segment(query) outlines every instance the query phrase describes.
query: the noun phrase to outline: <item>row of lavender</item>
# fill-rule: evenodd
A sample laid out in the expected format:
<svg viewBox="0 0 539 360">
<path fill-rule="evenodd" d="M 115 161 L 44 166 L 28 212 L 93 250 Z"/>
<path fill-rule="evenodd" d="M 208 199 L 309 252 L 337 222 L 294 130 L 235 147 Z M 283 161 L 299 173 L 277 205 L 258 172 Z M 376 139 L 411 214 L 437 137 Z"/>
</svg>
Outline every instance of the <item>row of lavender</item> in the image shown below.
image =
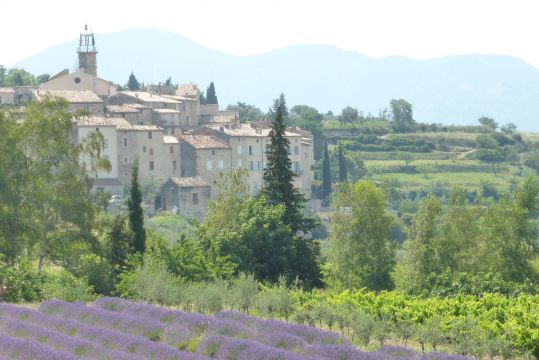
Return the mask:
<svg viewBox="0 0 539 360">
<path fill-rule="evenodd" d="M 343 359 L 459 359 L 462 357 L 444 354 L 419 355 L 407 349 L 392 347 L 386 347 L 375 353 L 363 352 L 350 344 L 336 333 L 324 331 L 315 328 L 273 320 L 263 320 L 236 312 L 219 312 L 215 317 L 193 313 L 189 313 L 113 298 L 101 298 L 91 306 L 81 303 L 71 303 L 53 300 L 42 303 L 37 310 L 0 303 L 0 358 L 37 359 L 73 359 L 78 358 L 101 359 L 206 359 L 210 358 L 227 359 Z"/>
</svg>

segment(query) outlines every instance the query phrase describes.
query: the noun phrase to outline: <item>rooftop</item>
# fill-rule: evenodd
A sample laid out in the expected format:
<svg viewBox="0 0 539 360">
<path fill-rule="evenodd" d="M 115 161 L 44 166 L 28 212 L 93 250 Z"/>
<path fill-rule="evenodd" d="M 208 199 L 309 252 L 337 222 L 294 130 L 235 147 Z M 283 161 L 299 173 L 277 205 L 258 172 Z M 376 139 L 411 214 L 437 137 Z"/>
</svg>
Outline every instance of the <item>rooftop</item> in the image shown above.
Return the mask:
<svg viewBox="0 0 539 360">
<path fill-rule="evenodd" d="M 165 114 L 169 113 L 178 114 L 180 113 L 180 112 L 176 110 L 172 109 L 154 109 L 152 110 L 158 113 Z"/>
<path fill-rule="evenodd" d="M 224 133 L 227 135 L 237 137 L 268 137 L 271 130 L 271 128 L 267 127 L 252 126 L 251 124 L 239 124 L 234 127 L 228 127 L 211 124 L 206 126 Z M 284 136 L 291 137 L 300 137 L 302 135 L 286 131 Z"/>
<path fill-rule="evenodd" d="M 163 138 L 163 142 L 166 144 L 179 144 L 179 139 L 173 136 L 169 135 L 165 135 Z"/>
<path fill-rule="evenodd" d="M 177 104 L 180 102 L 175 100 L 147 92 L 141 91 L 123 91 L 116 93 L 119 94 L 123 94 L 130 97 L 138 99 L 144 102 L 155 103 L 157 102 L 173 104 Z"/>
<path fill-rule="evenodd" d="M 0 87 L 0 93 L 15 93 L 15 89 L 11 87 Z"/>
<path fill-rule="evenodd" d="M 88 117 L 83 117 L 79 118 L 76 122 L 79 127 L 97 127 L 95 126 L 104 127 L 113 127 L 124 128 L 132 126 L 123 118 L 119 118 L 96 116 L 90 116 Z"/>
<path fill-rule="evenodd" d="M 34 90 L 34 94 L 37 99 L 41 99 L 47 95 L 55 97 L 60 97 L 66 99 L 70 103 L 103 103 L 103 100 L 96 94 L 89 90 Z"/>
<path fill-rule="evenodd" d="M 139 109 L 135 107 L 130 104 L 124 104 L 122 105 L 110 105 L 106 106 L 106 108 L 107 112 L 112 113 L 140 113 L 140 109 Z"/>
<path fill-rule="evenodd" d="M 205 186 L 209 186 L 201 176 L 196 176 L 194 177 L 180 177 L 182 178 L 173 177 L 170 179 L 172 182 L 180 187 L 188 187 Z"/>
<path fill-rule="evenodd" d="M 212 136 L 208 135 L 201 135 L 185 134 L 179 135 L 179 139 L 189 144 L 193 147 L 199 149 L 228 149 L 229 145 L 222 141 Z"/>
</svg>

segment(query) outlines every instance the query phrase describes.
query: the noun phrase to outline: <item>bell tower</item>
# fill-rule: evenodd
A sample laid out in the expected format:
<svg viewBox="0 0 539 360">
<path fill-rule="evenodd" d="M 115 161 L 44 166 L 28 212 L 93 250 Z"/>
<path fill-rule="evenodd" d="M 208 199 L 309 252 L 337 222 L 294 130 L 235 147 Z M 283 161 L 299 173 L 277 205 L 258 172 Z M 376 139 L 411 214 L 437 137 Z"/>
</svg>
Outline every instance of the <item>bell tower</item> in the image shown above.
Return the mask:
<svg viewBox="0 0 539 360">
<path fill-rule="evenodd" d="M 88 31 L 88 26 L 87 23 L 84 27 L 84 32 L 80 34 L 79 46 L 77 50 L 79 62 L 79 70 L 92 75 L 97 76 L 97 54 L 98 52 L 95 46 L 95 41 L 94 34 Z"/>
</svg>

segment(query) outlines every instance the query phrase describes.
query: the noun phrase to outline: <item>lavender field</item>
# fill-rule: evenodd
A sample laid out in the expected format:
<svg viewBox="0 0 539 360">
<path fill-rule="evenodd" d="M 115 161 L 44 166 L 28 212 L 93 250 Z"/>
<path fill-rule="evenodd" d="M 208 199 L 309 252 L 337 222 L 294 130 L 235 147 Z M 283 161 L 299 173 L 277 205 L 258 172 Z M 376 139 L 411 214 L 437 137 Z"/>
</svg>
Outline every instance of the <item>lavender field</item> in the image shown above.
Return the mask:
<svg viewBox="0 0 539 360">
<path fill-rule="evenodd" d="M 113 298 L 103 297 L 90 305 L 52 300 L 41 303 L 37 310 L 0 302 L 0 359 L 142 359 L 246 359 L 277 359 L 281 360 L 310 359 L 448 359 L 465 359 L 464 357 L 440 353 L 418 354 L 406 348 L 385 346 L 377 352 L 363 352 L 335 332 L 324 331 L 311 327 L 274 320 L 264 320 L 231 311 L 220 312 L 213 316 L 179 311 Z"/>
</svg>

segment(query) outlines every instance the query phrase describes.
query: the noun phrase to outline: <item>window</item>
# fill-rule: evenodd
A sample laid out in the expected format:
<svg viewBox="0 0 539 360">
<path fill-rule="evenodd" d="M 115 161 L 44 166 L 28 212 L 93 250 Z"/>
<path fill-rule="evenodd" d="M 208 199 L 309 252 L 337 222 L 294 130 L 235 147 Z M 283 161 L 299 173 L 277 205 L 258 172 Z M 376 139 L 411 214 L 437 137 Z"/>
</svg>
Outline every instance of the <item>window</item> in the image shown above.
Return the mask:
<svg viewBox="0 0 539 360">
<path fill-rule="evenodd" d="M 299 146 L 294 146 L 294 155 L 299 155 L 300 151 Z"/>
<path fill-rule="evenodd" d="M 259 143 L 259 139 L 256 139 L 256 143 Z"/>
<path fill-rule="evenodd" d="M 215 155 L 215 150 L 212 150 L 212 155 Z"/>
<path fill-rule="evenodd" d="M 257 171 L 261 171 L 263 169 L 262 162 L 263 161 L 257 161 Z"/>
<path fill-rule="evenodd" d="M 143 146 L 142 149 L 143 152 L 146 152 L 146 146 Z"/>
<path fill-rule="evenodd" d="M 253 155 L 252 148 L 252 147 L 250 144 L 248 147 L 248 154 L 249 156 Z"/>
<path fill-rule="evenodd" d="M 81 81 L 80 77 L 75 77 L 74 79 L 74 83 L 77 84 L 79 84 Z"/>
<path fill-rule="evenodd" d="M 249 169 L 250 171 L 254 171 L 254 163 L 255 162 L 251 161 L 249 163 Z"/>
<path fill-rule="evenodd" d="M 148 139 L 152 139 L 152 132 L 150 132 L 152 131 L 148 132 Z"/>
<path fill-rule="evenodd" d="M 207 160 L 207 170 L 210 171 L 211 171 L 213 167 L 213 163 L 212 160 Z"/>
<path fill-rule="evenodd" d="M 218 165 L 220 170 L 223 170 L 224 168 L 224 160 L 219 160 L 219 165 Z"/>
<path fill-rule="evenodd" d="M 123 146 L 126 147 L 128 146 L 128 139 L 129 138 L 125 137 L 123 139 Z"/>
<path fill-rule="evenodd" d="M 154 170 L 154 161 L 150 161 L 149 164 L 149 170 Z"/>
<path fill-rule="evenodd" d="M 99 132 L 99 128 L 95 128 L 97 129 L 94 131 Z"/>
<path fill-rule="evenodd" d="M 242 167 L 242 159 L 238 159 L 237 162 L 237 166 L 238 168 Z"/>
<path fill-rule="evenodd" d="M 170 153 L 173 154 L 174 152 L 174 148 L 175 147 L 171 146 L 168 148 L 170 149 Z"/>
<path fill-rule="evenodd" d="M 189 125 L 189 116 L 186 116 L 186 121 Z"/>
<path fill-rule="evenodd" d="M 108 140 L 106 139 L 104 139 L 104 142 L 103 149 L 108 149 Z"/>
<path fill-rule="evenodd" d="M 152 156 L 153 156 L 153 148 L 149 148 L 149 155 Z"/>
<path fill-rule="evenodd" d="M 300 163 L 297 161 L 293 163 L 294 165 L 294 171 L 298 176 L 300 173 Z"/>
<path fill-rule="evenodd" d="M 175 132 L 175 128 L 171 128 L 170 131 L 170 133 L 172 136 Z"/>
<path fill-rule="evenodd" d="M 124 157 L 124 163 L 128 163 L 128 157 Z"/>
<path fill-rule="evenodd" d="M 173 162 L 172 160 L 172 165 L 174 172 L 177 168 L 177 164 L 175 160 Z"/>
<path fill-rule="evenodd" d="M 237 155 L 242 155 L 242 146 L 243 145 L 239 144 L 237 146 Z"/>
<path fill-rule="evenodd" d="M 198 193 L 192 193 L 192 203 L 193 205 L 197 205 L 198 203 Z"/>
</svg>

